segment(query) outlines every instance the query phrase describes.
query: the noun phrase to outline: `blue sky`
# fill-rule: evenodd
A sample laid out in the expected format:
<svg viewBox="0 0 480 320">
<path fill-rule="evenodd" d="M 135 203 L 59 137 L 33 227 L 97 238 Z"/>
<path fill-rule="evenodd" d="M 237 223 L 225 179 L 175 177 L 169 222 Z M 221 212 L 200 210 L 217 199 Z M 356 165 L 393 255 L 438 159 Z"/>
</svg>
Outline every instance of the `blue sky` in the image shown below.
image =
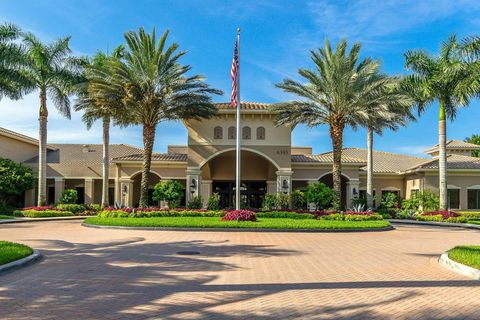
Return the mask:
<svg viewBox="0 0 480 320">
<path fill-rule="evenodd" d="M 108 50 L 123 42 L 123 33 L 142 26 L 149 30 L 155 27 L 160 32 L 170 28 L 170 40 L 177 42 L 188 52 L 182 62 L 192 65 L 194 73 L 205 74 L 211 86 L 224 90 L 224 97 L 215 97 L 215 101 L 228 101 L 231 83 L 229 77 L 236 26 L 242 29 L 241 65 L 242 69 L 241 100 L 265 102 L 276 102 L 291 98 L 273 86 L 286 77 L 297 78 L 296 71 L 299 67 L 310 67 L 309 49 L 321 47 L 326 37 L 334 43 L 342 38 L 363 44 L 362 55 L 383 60 L 383 70 L 391 74 L 404 74 L 403 53 L 410 49 L 423 49 L 436 53 L 441 42 L 454 33 L 459 36 L 480 34 L 480 2 L 475 0 L 423 0 L 293 1 L 231 1 L 197 0 L 155 1 L 151 0 L 73 1 L 1 0 L 0 5 L 0 22 L 10 21 L 48 41 L 67 35 L 72 35 L 71 46 L 77 55 L 91 55 L 97 50 Z M 419 155 L 421 151 L 437 142 L 437 105 L 433 106 L 415 122 L 397 132 L 387 132 L 381 137 L 376 137 L 375 149 Z M 0 126 L 37 137 L 38 93 L 33 93 L 20 101 L 0 100 Z M 88 132 L 80 120 L 80 114 L 74 114 L 72 120 L 63 119 L 50 104 L 49 129 L 49 142 L 101 143 L 101 132 L 99 124 Z M 460 111 L 456 120 L 448 125 L 448 139 L 462 139 L 474 133 L 479 133 L 478 120 L 480 115 L 479 102 L 474 100 L 469 107 Z M 311 129 L 300 126 L 293 132 L 293 144 L 313 146 L 315 153 L 331 150 L 331 144 L 326 125 Z M 166 144 L 187 144 L 187 133 L 180 122 L 160 123 L 157 131 L 155 151 L 166 151 Z M 112 129 L 112 143 L 127 143 L 142 146 L 141 128 L 131 127 L 126 129 Z M 345 134 L 345 147 L 365 147 L 365 131 L 348 129 Z"/>
</svg>

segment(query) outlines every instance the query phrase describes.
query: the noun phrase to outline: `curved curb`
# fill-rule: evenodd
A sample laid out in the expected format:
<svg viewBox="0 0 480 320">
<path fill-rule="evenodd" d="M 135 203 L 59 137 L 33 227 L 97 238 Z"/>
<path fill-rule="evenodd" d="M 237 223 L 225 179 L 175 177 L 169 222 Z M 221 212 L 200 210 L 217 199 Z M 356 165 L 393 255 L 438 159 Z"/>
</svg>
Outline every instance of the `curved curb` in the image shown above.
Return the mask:
<svg viewBox="0 0 480 320">
<path fill-rule="evenodd" d="M 90 224 L 83 222 L 82 226 L 91 228 L 104 229 L 136 230 L 159 231 L 189 231 L 212 232 L 286 232 L 309 233 L 340 233 L 363 232 L 381 232 L 394 230 L 395 228 L 391 226 L 381 228 L 347 229 L 284 229 L 250 228 L 221 228 L 183 227 L 137 227 L 115 226 L 107 226 Z"/>
<path fill-rule="evenodd" d="M 33 250 L 33 253 L 30 255 L 21 259 L 14 261 L 11 262 L 6 264 L 0 265 L 0 274 L 5 271 L 19 268 L 25 266 L 38 260 L 42 257 L 41 253 L 37 250 Z"/>
<path fill-rule="evenodd" d="M 448 257 L 448 251 L 444 253 L 443 253 L 438 260 L 439 264 L 448 269 L 454 272 L 473 279 L 476 280 L 480 280 L 480 270 L 467 266 L 452 260 Z"/>
<path fill-rule="evenodd" d="M 419 225 L 433 226 L 442 227 L 452 227 L 459 228 L 457 227 L 468 229 L 473 229 L 480 230 L 480 225 L 465 223 L 454 223 L 444 222 L 422 221 L 410 220 L 392 219 L 387 219 L 390 223 L 397 224 Z"/>
<path fill-rule="evenodd" d="M 2 224 L 23 223 L 32 222 L 53 221 L 60 221 L 79 220 L 83 220 L 92 216 L 69 216 L 67 217 L 55 217 L 35 218 L 24 218 L 8 219 L 0 220 L 0 225 Z"/>
</svg>

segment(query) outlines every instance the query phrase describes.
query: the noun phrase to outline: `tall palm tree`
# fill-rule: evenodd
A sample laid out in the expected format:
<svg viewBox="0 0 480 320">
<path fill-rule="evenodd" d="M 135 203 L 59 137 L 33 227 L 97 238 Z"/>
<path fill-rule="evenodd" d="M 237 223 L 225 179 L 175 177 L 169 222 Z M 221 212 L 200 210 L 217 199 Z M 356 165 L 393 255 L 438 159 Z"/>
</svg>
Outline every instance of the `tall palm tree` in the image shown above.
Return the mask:
<svg viewBox="0 0 480 320">
<path fill-rule="evenodd" d="M 414 73 L 405 78 L 403 83 L 404 87 L 412 96 L 416 102 L 416 106 L 420 114 L 424 112 L 433 102 L 438 101 L 439 107 L 439 132 L 438 136 L 439 142 L 439 182 L 440 208 L 443 210 L 447 209 L 447 191 L 446 122 L 447 118 L 451 120 L 455 118 L 458 107 L 467 106 L 475 92 L 470 76 L 471 70 L 461 55 L 461 46 L 457 41 L 456 37 L 452 36 L 446 41 L 442 43 L 439 54 L 434 56 L 422 51 L 409 51 L 405 53 L 405 67 Z"/>
<path fill-rule="evenodd" d="M 122 100 L 128 111 L 128 123 L 136 125 L 142 125 L 144 143 L 140 206 L 145 208 L 148 204 L 148 191 L 152 152 L 157 124 L 166 120 L 209 118 L 216 114 L 216 108 L 212 105 L 211 94 L 222 94 L 219 90 L 213 89 L 204 81 L 204 77 L 198 75 L 186 76 L 192 67 L 186 65 L 182 65 L 179 61 L 186 51 L 178 51 L 179 46 L 176 42 L 167 47 L 166 42 L 169 32 L 165 31 L 158 41 L 154 30 L 149 35 L 142 27 L 137 32 L 130 31 L 125 34 L 126 48 L 124 58 L 110 63 L 116 83 L 123 87 L 124 95 Z"/>
<path fill-rule="evenodd" d="M 331 47 L 330 42 L 326 40 L 323 48 L 311 52 L 311 58 L 315 65 L 315 70 L 299 69 L 298 74 L 307 81 L 305 83 L 287 79 L 276 85 L 286 92 L 296 94 L 301 99 L 274 105 L 272 109 L 277 113 L 276 124 L 293 126 L 302 123 L 312 127 L 323 124 L 328 124 L 333 147 L 333 166 L 332 171 L 335 196 L 333 205 L 338 210 L 341 205 L 341 162 L 343 143 L 343 133 L 346 126 L 350 126 L 354 129 L 364 121 L 368 115 L 367 108 L 370 102 L 375 96 L 376 91 L 384 86 L 388 80 L 379 73 L 380 63 L 369 58 L 364 59 L 360 61 L 359 56 L 361 45 L 356 43 L 347 52 L 347 40 L 341 40 L 333 51 Z"/>
<path fill-rule="evenodd" d="M 39 113 L 39 162 L 38 185 L 38 205 L 44 205 L 46 202 L 46 158 L 47 124 L 48 118 L 47 97 L 53 101 L 54 105 L 61 114 L 70 119 L 70 104 L 69 95 L 73 93 L 74 86 L 82 81 L 80 69 L 82 64 L 82 60 L 72 57 L 69 45 L 70 37 L 66 37 L 53 42 L 49 44 L 44 44 L 32 34 L 26 34 L 23 41 L 26 48 L 27 60 L 26 65 L 24 69 L 25 75 L 33 84 L 30 90 L 39 89 L 40 106 Z"/>
<path fill-rule="evenodd" d="M 367 114 L 362 124 L 367 130 L 367 207 L 373 207 L 373 137 L 374 133 L 381 135 L 385 129 L 396 130 L 401 126 L 406 126 L 408 120 L 414 120 L 411 110 L 414 101 L 408 95 L 401 91 L 400 84 L 400 79 L 395 77 L 390 77 L 383 75 L 389 79 L 383 87 L 379 88 L 375 94 L 376 98 L 372 98 L 371 103 L 368 105 Z"/>
<path fill-rule="evenodd" d="M 103 135 L 102 187 L 102 197 L 101 204 L 103 208 L 109 206 L 109 176 L 110 158 L 109 153 L 110 127 L 112 119 L 119 119 L 124 116 L 125 110 L 122 103 L 122 88 L 114 83 L 111 78 L 111 73 L 106 62 L 110 59 L 120 59 L 125 49 L 121 46 L 114 50 L 110 56 L 100 52 L 95 55 L 89 64 L 85 67 L 84 74 L 86 82 L 79 86 L 78 98 L 74 107 L 75 111 L 84 111 L 82 119 L 89 130 L 97 119 L 102 121 Z"/>
<path fill-rule="evenodd" d="M 22 67 L 26 64 L 26 57 L 24 47 L 17 41 L 21 35 L 21 30 L 15 25 L 5 23 L 7 24 L 0 25 L 0 101 L 3 97 L 7 97 L 11 99 L 16 99 L 20 98 L 22 94 L 28 91 L 32 86 L 32 82 L 26 77 L 22 71 Z"/>
</svg>

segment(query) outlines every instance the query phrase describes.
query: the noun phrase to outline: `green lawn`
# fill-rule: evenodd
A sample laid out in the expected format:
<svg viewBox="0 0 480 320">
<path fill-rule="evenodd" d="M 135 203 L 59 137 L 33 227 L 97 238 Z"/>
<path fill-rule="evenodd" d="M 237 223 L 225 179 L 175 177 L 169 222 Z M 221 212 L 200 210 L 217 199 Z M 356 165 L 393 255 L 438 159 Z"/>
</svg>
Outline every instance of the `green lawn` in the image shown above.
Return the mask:
<svg viewBox="0 0 480 320">
<path fill-rule="evenodd" d="M 458 246 L 448 251 L 448 257 L 452 260 L 465 265 L 478 269 L 480 269 L 480 246 Z"/>
<path fill-rule="evenodd" d="M 85 220 L 85 223 L 98 225 L 111 226 L 146 227 L 173 227 L 196 228 L 247 228 L 270 229 L 352 229 L 381 228 L 390 226 L 389 222 L 385 221 L 336 221 L 326 220 L 304 219 L 268 218 L 258 218 L 258 222 L 242 221 L 244 222 L 230 221 L 222 221 L 217 217 L 166 217 L 144 218 L 106 218 L 90 217 Z"/>
<path fill-rule="evenodd" d="M 0 219 L 13 219 L 14 217 L 13 216 L 3 215 L 0 214 Z"/>
<path fill-rule="evenodd" d="M 5 241 L 0 241 L 0 265 L 4 264 L 23 258 L 32 254 L 33 250 L 29 247 L 21 244 Z"/>
</svg>

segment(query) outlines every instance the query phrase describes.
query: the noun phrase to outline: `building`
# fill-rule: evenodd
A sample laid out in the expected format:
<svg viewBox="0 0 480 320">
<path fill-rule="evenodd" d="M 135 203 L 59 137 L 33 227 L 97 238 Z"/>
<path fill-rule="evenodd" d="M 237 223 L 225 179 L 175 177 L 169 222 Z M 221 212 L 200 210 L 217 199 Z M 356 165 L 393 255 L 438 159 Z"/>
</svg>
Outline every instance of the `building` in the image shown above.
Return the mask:
<svg viewBox="0 0 480 320">
<path fill-rule="evenodd" d="M 242 126 L 242 194 L 250 207 L 260 207 L 264 195 L 301 189 L 313 182 L 320 181 L 332 186 L 332 153 L 312 154 L 312 147 L 291 146 L 291 128 L 286 126 L 275 127 L 274 116 L 268 109 L 268 104 L 244 102 L 241 106 Z M 150 182 L 152 188 L 158 181 L 170 179 L 181 181 L 186 191 L 184 202 L 194 196 L 201 195 L 205 202 L 214 191 L 220 194 L 222 206 L 226 207 L 233 206 L 235 170 L 235 111 L 226 103 L 218 103 L 219 116 L 212 119 L 199 121 L 193 120 L 184 122 L 188 132 L 188 141 L 186 146 L 168 146 L 168 153 L 153 153 Z M 101 199 L 102 144 L 49 144 L 47 154 L 47 198 L 49 203 L 57 202 L 65 188 L 74 188 L 78 190 L 80 203 L 99 203 Z M 403 198 L 408 198 L 414 193 L 428 189 L 438 192 L 438 145 L 425 151 L 431 157 L 423 158 L 378 151 L 374 151 L 374 190 L 377 202 L 385 192 L 392 192 Z M 449 206 L 453 209 L 480 209 L 480 159 L 469 156 L 473 150 L 480 150 L 480 146 L 452 139 L 447 145 Z M 142 157 L 142 148 L 123 144 L 111 144 L 110 149 L 111 162 L 110 171 L 110 201 L 135 206 L 139 204 Z M 366 181 L 366 164 L 367 150 L 358 148 L 344 148 L 342 162 L 342 176 L 343 204 L 348 207 L 353 198 L 365 193 Z M 9 158 L 32 167 L 34 171 L 38 170 L 38 140 L 0 128 L 0 157 Z M 25 205 L 34 205 L 37 191 L 31 190 L 25 193 Z"/>
</svg>

